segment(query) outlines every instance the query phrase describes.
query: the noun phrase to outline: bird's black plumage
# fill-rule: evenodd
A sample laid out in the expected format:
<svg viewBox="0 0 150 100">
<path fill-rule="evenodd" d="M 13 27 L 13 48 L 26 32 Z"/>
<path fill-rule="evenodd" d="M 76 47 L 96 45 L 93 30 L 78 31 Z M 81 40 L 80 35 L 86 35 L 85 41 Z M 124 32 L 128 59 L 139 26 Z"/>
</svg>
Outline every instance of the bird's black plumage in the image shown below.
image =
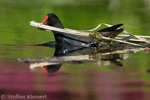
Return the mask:
<svg viewBox="0 0 150 100">
<path fill-rule="evenodd" d="M 57 43 L 62 43 L 74 45 L 79 46 L 84 46 L 86 47 L 93 46 L 93 44 L 99 44 L 97 43 L 90 38 L 86 37 L 76 36 L 71 35 L 71 34 L 64 33 L 56 31 L 52 31 L 54 35 L 56 42 Z M 99 30 L 98 32 L 103 36 L 108 37 L 114 37 L 116 36 L 123 31 L 123 29 L 119 29 L 117 28 L 121 26 L 124 24 L 116 24 L 118 25 L 114 25 L 114 26 Z M 44 22 L 44 24 L 48 24 L 47 25 L 55 27 L 64 29 L 64 26 L 63 25 L 59 19 L 55 14 L 51 13 L 46 15 L 48 17 L 46 17 L 47 19 L 46 20 L 44 19 L 46 22 Z"/>
</svg>

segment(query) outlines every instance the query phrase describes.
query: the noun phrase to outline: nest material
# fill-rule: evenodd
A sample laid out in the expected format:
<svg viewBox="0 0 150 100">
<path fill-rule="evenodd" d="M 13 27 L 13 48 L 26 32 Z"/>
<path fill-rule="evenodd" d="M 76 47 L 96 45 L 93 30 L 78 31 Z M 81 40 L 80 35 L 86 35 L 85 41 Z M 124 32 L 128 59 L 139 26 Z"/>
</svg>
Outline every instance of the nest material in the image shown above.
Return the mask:
<svg viewBox="0 0 150 100">
<path fill-rule="evenodd" d="M 122 39 L 124 38 L 118 39 L 114 37 L 112 39 L 111 35 L 110 37 L 105 37 L 105 35 L 101 35 L 100 32 L 94 32 L 94 30 L 95 30 L 101 26 L 101 25 L 105 25 L 109 27 L 113 26 L 112 25 L 101 23 L 103 24 L 100 24 L 95 28 L 91 30 L 83 31 L 82 32 L 80 31 L 69 29 L 62 29 L 46 25 L 39 25 L 41 24 L 33 21 L 32 22 L 31 20 L 30 25 L 41 28 L 52 31 L 55 31 L 62 32 L 67 34 L 78 35 L 78 36 L 74 38 L 80 38 L 85 41 L 89 43 L 93 43 L 97 42 L 97 43 L 101 44 L 102 41 L 112 41 L 121 43 L 126 44 L 132 45 L 135 46 L 143 46 L 137 43 L 133 43 L 134 41 L 133 39 L 133 42 L 128 42 L 124 40 Z M 150 44 L 150 41 L 145 38 L 146 36 L 143 37 L 141 36 L 134 35 L 124 30 L 123 29 L 123 33 L 128 34 L 128 36 L 132 36 L 138 39 L 135 40 L 137 41 L 137 40 L 139 41 L 147 43 L 145 44 Z M 120 29 L 119 27 L 118 29 Z"/>
</svg>

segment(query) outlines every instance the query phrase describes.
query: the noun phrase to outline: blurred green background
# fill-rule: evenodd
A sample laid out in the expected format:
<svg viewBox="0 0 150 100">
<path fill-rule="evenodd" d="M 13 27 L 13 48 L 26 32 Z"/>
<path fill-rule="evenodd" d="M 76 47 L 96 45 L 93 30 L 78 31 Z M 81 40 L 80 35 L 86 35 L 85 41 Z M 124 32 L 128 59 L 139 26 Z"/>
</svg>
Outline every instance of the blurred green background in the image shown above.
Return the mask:
<svg viewBox="0 0 150 100">
<path fill-rule="evenodd" d="M 113 24 L 123 23 L 124 25 L 122 28 L 134 34 L 137 34 L 150 35 L 150 28 L 149 30 L 150 20 L 149 18 L 150 14 L 150 0 L 96 0 L 0 0 L 0 28 L 1 30 L 0 45 L 8 45 L 29 44 L 35 44 L 42 43 L 54 40 L 52 32 L 49 32 L 41 31 L 29 25 L 29 22 L 33 20 L 37 22 L 41 22 L 44 18 L 47 13 L 55 13 L 60 19 L 65 27 L 73 29 L 82 30 L 87 30 L 91 29 L 95 27 L 100 23 L 104 23 Z"/>
</svg>

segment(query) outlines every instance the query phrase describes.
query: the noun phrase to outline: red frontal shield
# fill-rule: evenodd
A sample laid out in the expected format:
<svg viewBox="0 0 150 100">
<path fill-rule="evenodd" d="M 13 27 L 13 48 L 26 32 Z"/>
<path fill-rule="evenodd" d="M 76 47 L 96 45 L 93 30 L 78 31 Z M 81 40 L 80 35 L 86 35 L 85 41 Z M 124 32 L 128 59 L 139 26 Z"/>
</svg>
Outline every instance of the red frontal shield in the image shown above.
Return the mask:
<svg viewBox="0 0 150 100">
<path fill-rule="evenodd" d="M 47 14 L 42 22 L 42 24 L 45 24 L 46 26 L 47 22 L 48 16 Z"/>
</svg>

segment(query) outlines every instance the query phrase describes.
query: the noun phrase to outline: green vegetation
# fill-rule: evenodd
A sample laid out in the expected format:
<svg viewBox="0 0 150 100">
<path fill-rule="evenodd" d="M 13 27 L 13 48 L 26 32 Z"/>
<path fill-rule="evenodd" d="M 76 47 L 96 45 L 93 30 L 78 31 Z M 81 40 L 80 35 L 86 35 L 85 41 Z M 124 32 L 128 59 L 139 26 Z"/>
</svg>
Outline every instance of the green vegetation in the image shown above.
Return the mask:
<svg viewBox="0 0 150 100">
<path fill-rule="evenodd" d="M 47 13 L 55 13 L 60 19 L 64 25 L 66 27 L 79 30 L 87 30 L 92 28 L 96 26 L 100 23 L 107 23 L 111 24 L 124 23 L 123 29 L 124 28 L 134 34 L 141 34 L 148 35 L 150 30 L 147 26 L 149 25 L 149 7 L 145 2 L 149 0 L 142 1 L 144 0 L 133 1 L 125 0 L 70 0 L 18 0 L 0 0 L 0 16 L 1 22 L 0 26 L 1 30 L 0 45 L 23 44 L 32 44 L 43 43 L 48 41 L 52 41 L 54 40 L 53 35 L 51 32 L 47 32 L 41 31 L 29 25 L 29 21 L 33 20 L 39 22 L 41 22 L 44 18 Z"/>
</svg>

